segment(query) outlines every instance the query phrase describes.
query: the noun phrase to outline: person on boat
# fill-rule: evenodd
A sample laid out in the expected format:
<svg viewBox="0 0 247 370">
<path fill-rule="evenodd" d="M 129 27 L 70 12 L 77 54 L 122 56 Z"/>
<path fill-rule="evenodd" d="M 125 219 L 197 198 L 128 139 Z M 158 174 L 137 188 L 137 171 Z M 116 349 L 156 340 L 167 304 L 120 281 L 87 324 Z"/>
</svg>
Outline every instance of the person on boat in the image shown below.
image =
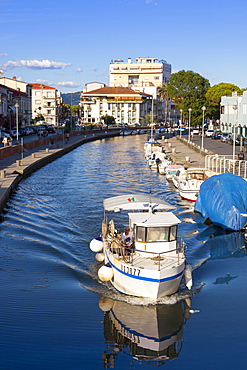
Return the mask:
<svg viewBox="0 0 247 370">
<path fill-rule="evenodd" d="M 124 245 L 125 246 L 129 248 L 131 248 L 133 243 L 133 232 L 129 229 L 125 229 L 121 236 L 122 241 Z"/>
<path fill-rule="evenodd" d="M 121 238 L 123 245 L 125 249 L 125 257 L 130 257 L 132 248 L 133 248 L 133 232 L 129 229 L 125 229 L 121 236 Z"/>
</svg>

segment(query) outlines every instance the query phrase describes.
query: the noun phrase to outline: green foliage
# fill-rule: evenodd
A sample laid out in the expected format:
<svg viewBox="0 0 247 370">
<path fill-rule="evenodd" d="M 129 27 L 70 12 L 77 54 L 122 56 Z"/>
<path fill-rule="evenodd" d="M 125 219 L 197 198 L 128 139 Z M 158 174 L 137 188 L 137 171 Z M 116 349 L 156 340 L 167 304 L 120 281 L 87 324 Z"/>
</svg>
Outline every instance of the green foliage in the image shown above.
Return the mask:
<svg viewBox="0 0 247 370">
<path fill-rule="evenodd" d="M 45 121 L 45 120 L 44 116 L 40 113 L 36 115 L 35 120 L 38 121 Z"/>
<path fill-rule="evenodd" d="M 145 117 L 145 119 L 146 123 L 150 124 L 153 123 L 157 123 L 158 121 L 158 117 L 157 119 L 156 115 L 152 115 L 152 113 L 148 113 Z"/>
<path fill-rule="evenodd" d="M 115 124 L 115 118 L 112 116 L 106 114 L 106 115 L 100 117 L 104 122 L 104 124 L 108 126 L 111 125 Z"/>
<path fill-rule="evenodd" d="M 215 105 L 217 105 L 220 103 L 222 95 L 223 96 L 232 95 L 232 91 L 233 92 L 241 93 L 242 91 L 239 87 L 233 84 L 229 83 L 219 83 L 209 88 L 206 94 L 206 97 L 209 102 Z"/>
<path fill-rule="evenodd" d="M 211 109 L 210 105 L 207 101 L 205 95 L 210 86 L 210 82 L 199 74 L 192 71 L 181 70 L 179 72 L 172 74 L 170 81 L 168 85 L 168 94 L 171 99 L 177 103 L 176 108 L 180 111 L 181 108 L 183 111 L 183 120 L 188 120 L 188 109 L 191 108 L 192 109 L 191 116 L 191 125 L 201 124 L 202 120 L 202 107 L 204 106 L 207 108 L 205 112 L 205 117 L 210 114 Z"/>
</svg>

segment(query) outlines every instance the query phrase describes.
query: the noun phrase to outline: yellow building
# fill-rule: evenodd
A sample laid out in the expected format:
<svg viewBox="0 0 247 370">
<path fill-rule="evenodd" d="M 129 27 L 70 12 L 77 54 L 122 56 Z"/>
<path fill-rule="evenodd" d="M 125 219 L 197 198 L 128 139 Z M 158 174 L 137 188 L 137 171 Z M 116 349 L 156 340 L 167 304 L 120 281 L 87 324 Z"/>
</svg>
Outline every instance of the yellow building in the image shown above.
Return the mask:
<svg viewBox="0 0 247 370">
<path fill-rule="evenodd" d="M 158 59 L 154 58 L 136 58 L 135 62 L 132 62 L 131 58 L 129 58 L 127 63 L 120 59 L 115 60 L 110 63 L 110 86 L 113 87 L 122 86 L 131 88 L 131 89 L 150 94 L 156 99 L 157 97 L 157 88 L 161 86 L 164 83 L 168 83 L 170 79 L 171 73 L 171 65 L 163 60 L 158 61 Z"/>
</svg>

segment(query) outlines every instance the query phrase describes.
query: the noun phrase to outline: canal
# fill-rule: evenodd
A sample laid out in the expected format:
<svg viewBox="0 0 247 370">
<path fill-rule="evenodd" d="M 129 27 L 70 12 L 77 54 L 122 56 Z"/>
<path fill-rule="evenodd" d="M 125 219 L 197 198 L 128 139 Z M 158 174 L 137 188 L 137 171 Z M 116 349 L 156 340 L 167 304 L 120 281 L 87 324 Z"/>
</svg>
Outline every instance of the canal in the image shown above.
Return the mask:
<svg viewBox="0 0 247 370">
<path fill-rule="evenodd" d="M 242 233 L 227 233 L 206 224 L 199 214 L 194 214 L 192 204 L 181 200 L 178 193 L 164 177 L 150 170 L 145 163 L 143 148 L 146 137 L 142 136 L 119 137 L 87 143 L 44 167 L 22 182 L 8 203 L 0 223 L 0 265 L 1 287 L 0 324 L 1 335 L 0 339 L 1 369 L 101 369 L 105 368 L 126 369 L 149 369 L 159 365 L 169 369 L 223 369 L 242 368 L 246 367 L 245 334 L 247 323 L 245 308 L 247 304 L 246 289 L 247 273 L 246 244 Z M 157 306 L 146 299 L 124 296 L 117 292 L 107 283 L 99 282 L 97 278 L 98 265 L 89 247 L 90 240 L 100 234 L 103 215 L 102 202 L 104 198 L 121 194 L 150 192 L 174 205 L 176 215 L 180 218 L 179 233 L 187 244 L 186 256 L 193 269 L 194 286 L 189 293 L 182 284 L 180 292 L 161 300 Z"/>
</svg>

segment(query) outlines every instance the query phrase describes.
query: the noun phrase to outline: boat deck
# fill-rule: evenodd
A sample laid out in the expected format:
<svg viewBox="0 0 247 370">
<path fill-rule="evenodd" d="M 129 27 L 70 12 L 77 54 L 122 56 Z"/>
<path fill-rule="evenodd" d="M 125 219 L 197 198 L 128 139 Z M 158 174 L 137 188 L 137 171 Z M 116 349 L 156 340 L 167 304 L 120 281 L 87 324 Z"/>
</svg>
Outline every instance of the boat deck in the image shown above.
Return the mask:
<svg viewBox="0 0 247 370">
<path fill-rule="evenodd" d="M 178 260 L 178 255 L 174 256 L 170 256 L 162 257 L 158 256 L 154 257 L 145 257 L 139 253 L 135 251 L 131 257 L 130 255 L 130 259 L 127 259 L 127 264 L 137 268 L 153 270 L 156 271 L 164 269 L 169 267 L 171 268 L 177 266 L 180 260 L 180 264 L 183 259 L 182 254 Z M 122 256 L 117 259 L 122 262 L 125 262 Z"/>
</svg>

